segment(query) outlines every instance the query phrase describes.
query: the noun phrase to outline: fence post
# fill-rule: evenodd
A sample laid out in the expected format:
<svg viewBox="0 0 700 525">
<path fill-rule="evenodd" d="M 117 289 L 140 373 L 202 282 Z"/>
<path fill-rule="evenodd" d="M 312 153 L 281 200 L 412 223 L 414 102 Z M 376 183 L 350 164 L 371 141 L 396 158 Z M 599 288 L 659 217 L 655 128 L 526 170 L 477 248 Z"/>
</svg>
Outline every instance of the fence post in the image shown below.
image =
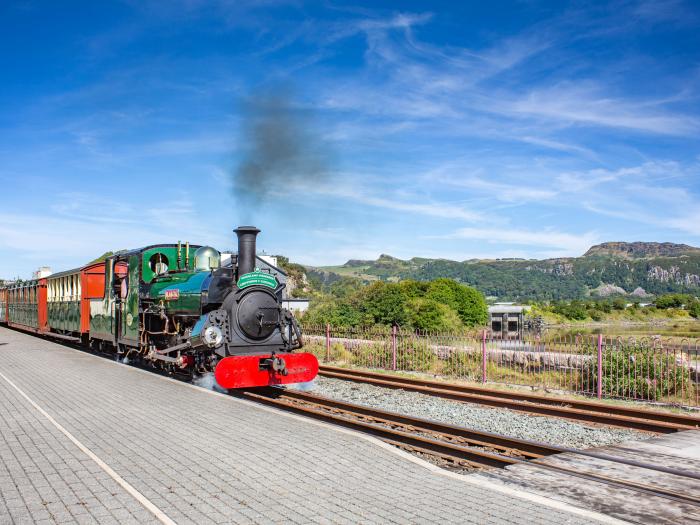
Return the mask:
<svg viewBox="0 0 700 525">
<path fill-rule="evenodd" d="M 485 384 L 487 379 L 486 355 L 486 331 L 485 328 L 482 332 L 482 384 Z"/>
<path fill-rule="evenodd" d="M 397 359 L 397 329 L 396 325 L 392 325 L 392 370 L 396 371 L 397 367 L 396 365 Z"/>
<path fill-rule="evenodd" d="M 331 351 L 330 330 L 330 324 L 326 324 L 326 362 L 330 362 Z"/>
<path fill-rule="evenodd" d="M 603 335 L 598 333 L 597 354 L 597 395 L 598 399 L 602 399 L 602 386 L 603 382 L 602 373 L 602 349 Z"/>
</svg>

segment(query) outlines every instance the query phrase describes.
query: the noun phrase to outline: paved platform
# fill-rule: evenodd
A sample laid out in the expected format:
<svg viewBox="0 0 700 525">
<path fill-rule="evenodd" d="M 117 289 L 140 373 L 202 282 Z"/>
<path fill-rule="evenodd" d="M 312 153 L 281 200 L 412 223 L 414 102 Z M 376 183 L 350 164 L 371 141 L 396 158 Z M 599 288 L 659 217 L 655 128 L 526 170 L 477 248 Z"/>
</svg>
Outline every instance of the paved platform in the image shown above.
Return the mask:
<svg viewBox="0 0 700 525">
<path fill-rule="evenodd" d="M 372 438 L 178 382 L 38 338 L 0 327 L 0 524 L 9 523 L 415 523 L 512 523 L 545 524 L 612 523 L 616 521 L 558 501 L 441 470 Z"/>
</svg>

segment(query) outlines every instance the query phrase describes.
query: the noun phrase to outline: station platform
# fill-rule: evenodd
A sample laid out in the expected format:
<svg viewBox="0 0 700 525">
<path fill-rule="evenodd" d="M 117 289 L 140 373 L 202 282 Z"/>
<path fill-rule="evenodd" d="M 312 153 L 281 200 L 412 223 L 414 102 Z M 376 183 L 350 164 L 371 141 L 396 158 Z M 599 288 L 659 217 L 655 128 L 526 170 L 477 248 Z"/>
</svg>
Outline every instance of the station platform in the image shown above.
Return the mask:
<svg viewBox="0 0 700 525">
<path fill-rule="evenodd" d="M 26 334 L 0 327 L 0 523 L 297 523 L 518 523 L 539 524 L 622 523 L 595 511 L 485 479 L 448 472 L 368 436 L 296 416 L 147 372 Z"/>
</svg>

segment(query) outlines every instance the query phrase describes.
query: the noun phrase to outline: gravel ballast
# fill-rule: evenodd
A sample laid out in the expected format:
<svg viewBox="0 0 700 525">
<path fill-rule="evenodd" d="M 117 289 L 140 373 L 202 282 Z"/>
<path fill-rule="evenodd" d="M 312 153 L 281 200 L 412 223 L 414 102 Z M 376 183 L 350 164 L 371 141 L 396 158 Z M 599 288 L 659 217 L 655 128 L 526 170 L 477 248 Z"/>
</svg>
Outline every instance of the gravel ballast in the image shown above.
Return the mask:
<svg viewBox="0 0 700 525">
<path fill-rule="evenodd" d="M 478 405 L 449 400 L 420 393 L 386 388 L 331 378 L 318 377 L 314 383 L 304 385 L 303 390 L 327 397 L 379 409 L 505 435 L 518 438 L 539 441 L 572 448 L 587 448 L 599 446 L 613 445 L 624 441 L 644 439 L 650 435 L 632 430 L 590 426 L 557 418 L 524 414 L 504 409 L 483 407 Z"/>
</svg>

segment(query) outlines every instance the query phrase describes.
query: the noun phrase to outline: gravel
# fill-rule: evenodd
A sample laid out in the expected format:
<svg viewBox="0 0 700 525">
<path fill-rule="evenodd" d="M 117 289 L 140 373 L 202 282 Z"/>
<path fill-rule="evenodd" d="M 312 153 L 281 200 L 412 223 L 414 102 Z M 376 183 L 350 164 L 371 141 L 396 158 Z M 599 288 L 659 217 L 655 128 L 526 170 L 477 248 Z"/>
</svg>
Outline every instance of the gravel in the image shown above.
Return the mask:
<svg viewBox="0 0 700 525">
<path fill-rule="evenodd" d="M 588 425 L 551 417 L 530 415 L 497 408 L 489 408 L 469 403 L 458 402 L 414 392 L 386 388 L 337 379 L 318 377 L 315 382 L 304 384 L 302 389 L 322 396 L 380 409 L 519 438 L 544 442 L 572 448 L 586 448 L 618 444 L 624 441 L 646 439 L 650 434 L 630 430 Z"/>
</svg>

